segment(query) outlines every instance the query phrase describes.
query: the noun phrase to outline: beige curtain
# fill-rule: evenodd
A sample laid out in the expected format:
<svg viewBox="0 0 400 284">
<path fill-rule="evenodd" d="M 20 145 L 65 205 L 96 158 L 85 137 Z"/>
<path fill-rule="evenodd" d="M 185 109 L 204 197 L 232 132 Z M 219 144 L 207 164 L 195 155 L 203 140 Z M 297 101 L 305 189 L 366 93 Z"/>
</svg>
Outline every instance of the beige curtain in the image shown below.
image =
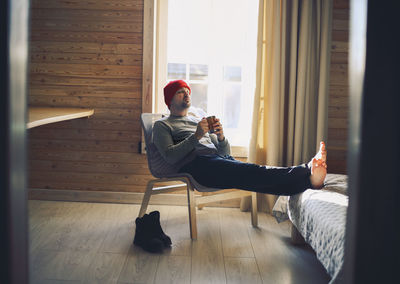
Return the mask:
<svg viewBox="0 0 400 284">
<path fill-rule="evenodd" d="M 332 1 L 319 0 L 260 0 L 257 66 L 257 78 L 252 127 L 252 138 L 250 144 L 249 161 L 272 166 L 289 166 L 307 162 L 314 155 L 320 140 L 326 141 L 327 132 L 327 107 L 329 78 Z M 267 196 L 269 211 L 277 197 Z"/>
</svg>

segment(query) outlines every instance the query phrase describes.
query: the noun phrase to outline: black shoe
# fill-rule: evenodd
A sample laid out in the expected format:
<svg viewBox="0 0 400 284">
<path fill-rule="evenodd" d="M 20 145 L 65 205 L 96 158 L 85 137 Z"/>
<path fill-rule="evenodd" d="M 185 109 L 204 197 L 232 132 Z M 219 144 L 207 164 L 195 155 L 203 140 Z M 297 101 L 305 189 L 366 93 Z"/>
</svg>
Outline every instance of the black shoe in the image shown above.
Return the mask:
<svg viewBox="0 0 400 284">
<path fill-rule="evenodd" d="M 163 242 L 165 247 L 167 247 L 171 246 L 172 242 L 171 243 L 171 238 L 164 233 L 161 227 L 160 222 L 160 212 L 158 211 L 154 211 L 149 213 L 149 217 L 151 218 L 151 222 L 154 227 L 155 232 L 159 239 L 160 238 Z"/>
<path fill-rule="evenodd" d="M 164 246 L 164 242 L 159 238 L 154 227 L 152 223 L 152 219 L 149 215 L 145 214 L 141 219 L 140 217 L 136 218 L 135 222 L 136 224 L 136 228 L 135 235 L 133 243 L 141 247 L 145 250 L 152 253 L 157 253 L 162 252 Z"/>
</svg>

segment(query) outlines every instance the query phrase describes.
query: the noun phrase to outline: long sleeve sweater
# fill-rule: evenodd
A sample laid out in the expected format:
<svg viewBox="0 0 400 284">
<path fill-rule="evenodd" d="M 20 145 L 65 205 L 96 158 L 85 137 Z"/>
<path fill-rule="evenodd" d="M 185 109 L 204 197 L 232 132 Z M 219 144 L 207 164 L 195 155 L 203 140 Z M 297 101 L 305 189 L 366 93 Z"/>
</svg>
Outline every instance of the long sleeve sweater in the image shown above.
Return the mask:
<svg viewBox="0 0 400 284">
<path fill-rule="evenodd" d="M 155 122 L 153 130 L 153 141 L 159 151 L 168 163 L 181 167 L 199 155 L 214 155 L 212 154 L 226 155 L 230 155 L 230 146 L 228 141 L 226 138 L 220 142 L 215 134 L 206 133 L 199 141 L 194 135 L 196 131 L 198 122 L 202 119 L 190 115 L 181 117 L 171 115 Z"/>
</svg>

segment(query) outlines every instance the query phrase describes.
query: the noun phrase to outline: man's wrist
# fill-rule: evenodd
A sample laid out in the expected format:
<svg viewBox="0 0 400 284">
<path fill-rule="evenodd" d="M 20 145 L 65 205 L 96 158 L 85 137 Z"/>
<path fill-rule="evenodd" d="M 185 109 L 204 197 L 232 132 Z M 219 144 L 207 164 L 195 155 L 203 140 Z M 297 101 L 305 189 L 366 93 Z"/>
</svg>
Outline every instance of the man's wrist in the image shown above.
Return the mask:
<svg viewBox="0 0 400 284">
<path fill-rule="evenodd" d="M 202 136 L 201 136 L 196 133 L 194 133 L 194 137 L 199 141 L 200 140 Z"/>
</svg>

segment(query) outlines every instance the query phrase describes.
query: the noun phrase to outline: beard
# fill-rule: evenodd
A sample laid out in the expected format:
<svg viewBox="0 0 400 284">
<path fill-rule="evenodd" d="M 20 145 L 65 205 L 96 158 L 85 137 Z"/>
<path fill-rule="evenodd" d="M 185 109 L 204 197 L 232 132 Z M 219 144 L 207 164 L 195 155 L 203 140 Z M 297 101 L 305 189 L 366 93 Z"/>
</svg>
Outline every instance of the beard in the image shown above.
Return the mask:
<svg viewBox="0 0 400 284">
<path fill-rule="evenodd" d="M 184 102 L 186 101 L 182 102 L 181 107 L 182 109 L 186 109 L 190 107 L 191 106 L 191 102 L 190 101 L 186 102 Z"/>
</svg>

